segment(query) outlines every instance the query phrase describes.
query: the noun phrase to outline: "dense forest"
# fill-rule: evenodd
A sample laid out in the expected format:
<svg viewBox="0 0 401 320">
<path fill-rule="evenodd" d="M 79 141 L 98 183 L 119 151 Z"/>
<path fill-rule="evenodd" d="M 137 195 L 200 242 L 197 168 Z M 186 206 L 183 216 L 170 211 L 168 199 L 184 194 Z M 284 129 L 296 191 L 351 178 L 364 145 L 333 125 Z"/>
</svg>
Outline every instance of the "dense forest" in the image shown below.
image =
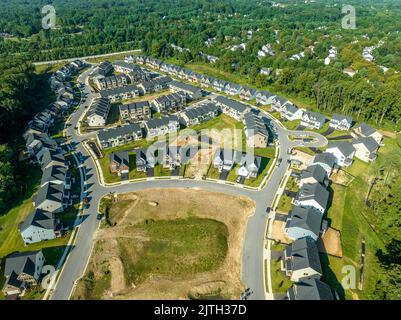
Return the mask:
<svg viewBox="0 0 401 320">
<path fill-rule="evenodd" d="M 31 62 L 74 57 L 136 49 L 141 49 L 146 54 L 183 63 L 197 63 L 239 76 L 257 88 L 265 88 L 308 101 L 317 109 L 328 113 L 339 112 L 370 123 L 399 131 L 401 127 L 401 0 L 355 0 L 351 1 L 318 0 L 314 2 L 291 0 L 269 1 L 263 0 L 68 0 L 1 0 L 0 31 L 0 213 L 17 192 L 17 141 L 27 122 L 38 109 L 46 107 L 46 79 L 35 74 Z M 384 299 L 400 299 L 401 271 L 401 239 L 400 234 L 401 184 L 396 157 L 388 157 L 385 162 L 377 164 L 373 169 L 382 179 L 377 182 L 371 198 L 370 217 L 381 234 L 386 250 L 377 253 L 383 272 L 374 292 L 374 297 Z M 41 23 L 43 16 L 40 9 L 47 4 L 54 5 L 56 12 L 56 29 L 43 30 Z M 343 29 L 341 23 L 343 16 L 341 9 L 343 4 L 355 5 L 356 11 L 356 29 Z M 327 66 L 324 62 L 333 46 L 337 54 Z M 259 51 L 269 43 L 272 54 L 258 55 Z M 370 48 L 374 59 L 363 58 L 364 48 Z M 269 68 L 273 72 L 268 76 L 260 74 L 261 68 Z M 205 55 L 217 56 L 217 62 L 210 64 Z M 172 44 L 189 50 L 173 49 Z M 352 70 L 354 74 L 350 76 L 344 70 Z M 291 59 L 302 52 L 302 58 Z"/>
<path fill-rule="evenodd" d="M 34 69 L 31 63 L 25 59 L 13 57 L 2 57 L 0 60 L 0 212 L 9 207 L 10 200 L 14 200 L 17 195 L 17 181 L 19 161 L 18 161 L 20 134 L 36 111 L 40 110 L 45 102 L 48 86 L 45 79 L 34 74 Z"/>
<path fill-rule="evenodd" d="M 200 0 L 196 1 L 176 0 L 155 1 L 123 0 L 53 1 L 31 0 L 29 7 L 24 0 L 4 0 L 0 21 L 0 32 L 7 35 L 0 38 L 0 51 L 10 54 L 21 54 L 34 61 L 64 58 L 141 48 L 148 54 L 163 58 L 173 57 L 183 62 L 193 61 L 206 63 L 205 58 L 198 55 L 199 51 L 219 58 L 213 67 L 245 77 L 252 84 L 260 88 L 268 86 L 273 90 L 308 99 L 321 111 L 338 111 L 381 126 L 384 120 L 399 131 L 400 108 L 401 58 L 399 54 L 401 35 L 398 30 L 401 19 L 401 0 L 391 0 L 379 2 L 362 0 L 350 1 L 318 1 L 314 3 L 305 3 L 301 1 L 280 1 L 280 7 L 270 1 L 254 0 Z M 41 28 L 41 8 L 48 3 L 54 5 L 56 12 L 56 29 L 45 30 Z M 342 29 L 342 3 L 355 5 L 357 29 Z M 380 40 L 384 43 L 373 50 L 375 61 L 368 61 L 362 58 L 363 48 L 377 45 Z M 332 46 L 338 50 L 337 58 L 327 67 L 323 62 Z M 271 44 L 274 55 L 258 58 L 258 51 L 267 43 Z M 263 66 L 279 72 L 267 77 L 258 73 Z M 352 68 L 358 73 L 352 78 L 342 71 L 346 68 Z M 305 57 L 299 60 L 290 59 L 293 55 L 304 51 Z M 182 52 L 172 49 L 171 44 L 190 49 Z M 245 49 L 230 50 L 233 45 L 245 44 Z M 383 72 L 383 66 L 390 69 Z"/>
</svg>

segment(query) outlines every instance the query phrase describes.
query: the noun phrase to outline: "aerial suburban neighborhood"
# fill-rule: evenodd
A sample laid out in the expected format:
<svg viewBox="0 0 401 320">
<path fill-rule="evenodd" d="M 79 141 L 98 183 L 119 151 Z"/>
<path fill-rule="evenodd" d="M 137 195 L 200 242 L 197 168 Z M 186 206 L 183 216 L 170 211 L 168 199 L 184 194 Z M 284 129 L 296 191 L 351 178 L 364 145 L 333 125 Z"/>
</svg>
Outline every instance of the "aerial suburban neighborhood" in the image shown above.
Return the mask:
<svg viewBox="0 0 401 320">
<path fill-rule="evenodd" d="M 178 2 L 182 7 L 169 8 L 168 2 L 134 0 L 120 3 L 88 0 L 94 15 L 106 24 L 101 26 L 91 17 L 81 18 L 82 6 L 78 4 L 76 17 L 70 12 L 72 4 L 61 3 L 56 22 L 62 25 L 38 31 L 41 37 L 50 39 L 49 46 L 37 45 L 39 52 L 29 49 L 30 59 L 18 56 L 24 42 L 39 41 L 28 27 L 11 30 L 0 13 L 0 48 L 5 49 L 4 64 L 0 53 L 1 102 L 0 189 L 0 300 L 242 300 L 390 300 L 400 298 L 398 266 L 399 260 L 399 213 L 401 149 L 398 60 L 393 60 L 388 42 L 397 38 L 383 21 L 387 34 L 363 27 L 329 32 L 334 19 L 307 17 L 314 12 L 324 12 L 334 17 L 342 7 L 327 1 L 266 1 L 272 20 L 261 19 L 257 10 L 244 0 Z M 364 20 L 397 9 L 397 0 L 389 7 L 373 3 L 370 7 L 358 0 L 365 13 Z M 134 27 L 124 31 L 105 22 L 105 16 L 118 21 L 123 12 Z M 91 29 L 86 46 L 79 41 Z M 10 13 L 18 9 L 7 3 Z M 51 33 L 65 34 L 65 39 Z M 96 24 L 99 36 L 92 29 Z M 55 54 L 50 43 L 58 48 Z"/>
</svg>

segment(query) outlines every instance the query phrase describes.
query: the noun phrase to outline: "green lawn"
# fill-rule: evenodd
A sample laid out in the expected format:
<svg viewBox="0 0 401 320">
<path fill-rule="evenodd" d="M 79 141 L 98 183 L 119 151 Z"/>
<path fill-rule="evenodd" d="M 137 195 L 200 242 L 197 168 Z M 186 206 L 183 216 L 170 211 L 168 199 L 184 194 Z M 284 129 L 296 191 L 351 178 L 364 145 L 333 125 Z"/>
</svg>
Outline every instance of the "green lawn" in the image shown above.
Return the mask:
<svg viewBox="0 0 401 320">
<path fill-rule="evenodd" d="M 147 177 L 146 172 L 139 172 L 137 171 L 136 162 L 136 154 L 134 153 L 129 153 L 129 160 L 130 164 L 129 173 L 129 179 L 140 179 L 145 178 Z"/>
<path fill-rule="evenodd" d="M 220 114 L 220 115 L 210 120 L 200 124 L 190 127 L 190 129 L 194 130 L 199 133 L 203 130 L 216 130 L 222 133 L 220 140 L 223 145 L 223 138 L 227 136 L 222 130 L 229 130 L 232 139 L 227 141 L 232 142 L 234 149 L 242 148 L 244 151 L 246 147 L 246 138 L 244 132 L 244 125 L 240 122 L 224 114 Z M 234 135 L 235 129 L 242 130 L 242 139 L 240 144 Z M 205 134 L 211 136 L 207 132 Z"/>
<path fill-rule="evenodd" d="M 265 157 L 268 158 L 273 159 L 275 155 L 275 147 L 268 147 L 266 148 L 255 148 L 254 151 L 255 156 Z"/>
<path fill-rule="evenodd" d="M 246 179 L 244 183 L 244 185 L 252 187 L 259 187 L 263 180 L 267 174 L 269 169 L 271 166 L 273 162 L 272 159 L 268 158 L 262 157 L 261 163 L 258 175 L 255 179 Z"/>
<path fill-rule="evenodd" d="M 271 272 L 272 289 L 274 294 L 281 293 L 286 293 L 288 289 L 292 286 L 292 282 L 289 278 L 285 276 L 285 274 L 281 269 L 281 264 L 280 260 L 274 259 L 272 259 L 270 264 Z"/>
<path fill-rule="evenodd" d="M 211 179 L 219 179 L 220 175 L 220 174 L 217 169 L 213 167 L 213 163 L 212 165 L 211 163 L 207 173 L 207 177 Z"/>
<path fill-rule="evenodd" d="M 120 117 L 119 108 L 120 104 L 118 103 L 112 103 L 110 109 L 108 116 L 106 120 L 106 126 L 121 124 Z"/>
<path fill-rule="evenodd" d="M 300 124 L 301 120 L 298 120 L 290 121 L 285 120 L 280 122 L 289 130 L 295 130 Z"/>
<path fill-rule="evenodd" d="M 227 179 L 227 181 L 231 182 L 235 182 L 237 175 L 237 171 L 240 167 L 240 165 L 239 164 L 235 164 L 229 173 Z"/>
<path fill-rule="evenodd" d="M 364 202 L 364 198 L 368 189 L 370 176 L 369 175 L 369 169 L 370 165 L 356 160 L 351 167 L 345 170 L 356 177 L 349 186 L 345 187 L 333 184 L 332 187 L 334 192 L 332 203 L 328 210 L 327 217 L 331 226 L 341 231 L 341 241 L 343 252 L 343 259 L 322 256 L 322 265 L 324 273 L 324 280 L 338 291 L 341 297 L 347 299 L 352 299 L 352 293 L 357 294 L 360 299 L 367 299 L 371 298 L 380 271 L 375 253 L 379 249 L 383 248 L 383 244 L 380 239 L 380 234 L 376 234 L 369 223 L 369 214 L 371 214 Z M 340 283 L 343 276 L 341 270 L 344 265 L 354 265 L 359 272 L 359 265 L 361 249 L 361 242 L 364 237 L 367 249 L 365 260 L 364 287 L 362 291 L 356 290 L 342 290 Z M 386 146 L 379 149 L 379 157 L 384 157 L 386 153 L 395 147 L 395 139 L 385 139 Z"/>
<path fill-rule="evenodd" d="M 149 237 L 149 241 L 144 249 L 140 251 L 137 245 L 137 241 L 130 239 L 119 239 L 119 246 L 126 276 L 129 283 L 137 283 L 145 279 L 149 276 L 166 275 L 178 276 L 183 275 L 189 275 L 212 270 L 218 267 L 224 260 L 228 249 L 228 245 L 227 241 L 228 233 L 227 227 L 222 223 L 214 220 L 191 217 L 186 219 L 166 220 L 157 220 L 159 221 L 148 220 L 134 226 L 137 230 L 143 232 Z M 139 250 L 140 258 L 134 260 L 130 258 L 132 250 Z"/>
<path fill-rule="evenodd" d="M 292 200 L 293 199 L 289 197 L 285 194 L 283 194 L 280 199 L 277 209 L 279 211 L 284 212 L 288 212 L 292 209 L 292 205 L 293 206 L 291 202 Z"/>
<path fill-rule="evenodd" d="M 157 177 L 170 176 L 172 175 L 172 171 L 168 169 L 165 168 L 164 169 L 162 164 L 157 164 L 154 169 L 154 175 Z"/>
</svg>

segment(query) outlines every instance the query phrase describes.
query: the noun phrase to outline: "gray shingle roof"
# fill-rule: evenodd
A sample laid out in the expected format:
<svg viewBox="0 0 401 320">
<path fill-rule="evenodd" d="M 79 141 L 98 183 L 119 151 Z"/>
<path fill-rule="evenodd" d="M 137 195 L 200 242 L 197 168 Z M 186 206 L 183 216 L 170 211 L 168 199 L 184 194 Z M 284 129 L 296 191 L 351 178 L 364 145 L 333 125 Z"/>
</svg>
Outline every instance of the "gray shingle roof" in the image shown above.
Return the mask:
<svg viewBox="0 0 401 320">
<path fill-rule="evenodd" d="M 298 196 L 298 201 L 315 200 L 322 208 L 326 209 L 329 197 L 329 193 L 325 187 L 324 187 L 319 183 L 315 183 L 311 184 L 303 184 L 299 191 Z"/>
<path fill-rule="evenodd" d="M 50 183 L 48 183 L 40 189 L 36 199 L 35 201 L 35 205 L 37 206 L 44 202 L 44 201 L 49 200 L 57 202 L 62 203 L 64 191 L 64 186 L 60 184 Z"/>
<path fill-rule="evenodd" d="M 347 123 L 352 124 L 353 120 L 354 119 L 350 116 L 347 116 L 341 115 L 337 113 L 334 113 L 331 118 L 331 120 L 336 120 L 334 121 L 342 122 L 344 119 Z"/>
<path fill-rule="evenodd" d="M 378 144 L 376 140 L 371 137 L 361 137 L 363 138 L 354 139 L 352 143 L 354 145 L 361 144 L 361 143 L 365 145 L 369 152 L 374 152 L 378 149 L 380 145 Z"/>
<path fill-rule="evenodd" d="M 376 130 L 367 124 L 363 122 L 360 125 L 355 128 L 355 130 L 360 130 L 361 134 L 366 137 L 372 135 Z"/>
<path fill-rule="evenodd" d="M 113 139 L 122 136 L 135 133 L 136 134 L 141 134 L 141 127 L 136 123 L 132 123 L 134 124 L 129 124 L 117 127 L 102 130 L 98 131 L 98 137 L 100 141 L 108 141 L 109 139 Z"/>
<path fill-rule="evenodd" d="M 170 116 L 159 118 L 160 119 L 154 118 L 147 121 L 146 120 L 146 125 L 148 129 L 154 129 L 166 126 L 171 122 L 178 122 L 178 117 L 173 115 L 170 115 Z"/>
<path fill-rule="evenodd" d="M 200 91 L 200 88 L 184 83 L 176 81 L 172 81 L 170 84 L 170 86 L 177 88 L 183 91 L 192 93 L 192 94 L 196 93 Z"/>
<path fill-rule="evenodd" d="M 311 268 L 322 275 L 322 270 L 317 246 L 315 241 L 309 238 L 303 238 L 297 240 L 290 246 L 291 262 L 292 269 L 293 271 L 297 270 L 301 270 L 307 268 Z"/>
<path fill-rule="evenodd" d="M 96 99 L 92 104 L 88 113 L 88 117 L 94 114 L 96 114 L 101 116 L 104 118 L 106 118 L 109 112 L 110 108 L 110 103 L 108 99 L 104 98 L 99 98 L 101 99 Z"/>
<path fill-rule="evenodd" d="M 304 116 L 308 118 L 310 120 L 318 122 L 324 124 L 326 119 L 324 115 L 316 112 L 310 111 L 306 111 L 304 114 Z"/>
<path fill-rule="evenodd" d="M 67 171 L 65 167 L 61 166 L 54 165 L 44 169 L 42 176 L 41 182 L 41 186 L 48 182 L 57 180 L 61 181 L 65 181 Z"/>
<path fill-rule="evenodd" d="M 215 113 L 219 110 L 218 106 L 212 103 L 208 103 L 206 104 L 202 104 L 202 105 L 191 108 L 187 108 L 183 113 L 191 120 L 199 118 L 212 112 Z"/>
<path fill-rule="evenodd" d="M 110 157 L 110 161 L 112 162 L 116 162 L 119 166 L 123 165 L 129 167 L 129 158 L 128 151 L 123 151 L 119 152 L 116 152 L 111 154 Z"/>
<path fill-rule="evenodd" d="M 56 224 L 53 213 L 47 212 L 39 209 L 35 209 L 37 210 L 32 211 L 26 218 L 19 226 L 19 230 L 22 232 L 31 226 L 36 226 L 40 228 L 51 230 L 55 230 Z"/>
<path fill-rule="evenodd" d="M 42 251 L 38 251 L 26 252 L 13 254 L 6 259 L 4 275 L 7 276 L 11 275 L 14 271 L 18 275 L 22 273 L 25 273 L 32 276 L 35 274 L 35 270 L 36 256 Z"/>
<path fill-rule="evenodd" d="M 270 136 L 269 135 L 266 126 L 263 121 L 259 116 L 252 112 L 249 112 L 244 115 L 244 119 L 246 130 L 253 130 L 254 134 L 260 134 L 266 137 Z"/>
<path fill-rule="evenodd" d="M 101 90 L 100 93 L 102 97 L 106 97 L 125 93 L 130 92 L 135 92 L 139 90 L 137 86 L 135 85 L 127 85 L 127 86 L 115 88 L 113 89 Z"/>
<path fill-rule="evenodd" d="M 318 154 L 314 157 L 313 161 L 314 165 L 316 163 L 322 163 L 328 165 L 329 167 L 333 168 L 336 162 L 336 159 L 334 155 L 330 153 L 324 152 L 319 154 Z"/>
<path fill-rule="evenodd" d="M 43 169 L 44 168 L 49 164 L 54 161 L 56 162 L 65 163 L 65 158 L 63 154 L 56 150 L 48 149 L 47 148 L 44 152 L 41 160 Z"/>
<path fill-rule="evenodd" d="M 296 300 L 335 300 L 332 293 L 332 289 L 328 285 L 321 281 L 317 279 L 305 279 L 300 282 L 293 285 L 295 286 L 289 290 L 289 295 L 293 297 Z"/>
<path fill-rule="evenodd" d="M 250 108 L 249 106 L 235 100 L 230 99 L 224 96 L 217 96 L 215 99 L 217 102 L 235 110 L 241 113 L 245 112 L 246 110 Z"/>
<path fill-rule="evenodd" d="M 287 221 L 286 228 L 293 228 L 298 227 L 312 232 L 319 237 L 322 218 L 321 214 L 313 208 L 306 208 L 295 206 L 290 213 Z"/>
<path fill-rule="evenodd" d="M 311 177 L 313 178 L 320 183 L 323 183 L 327 176 L 327 172 L 320 166 L 314 165 L 313 166 L 309 166 L 307 169 L 302 171 L 301 175 L 301 179 L 306 179 Z"/>
<path fill-rule="evenodd" d="M 346 157 L 352 156 L 351 155 L 354 151 L 355 153 L 355 149 L 354 147 L 350 142 L 346 141 L 342 141 L 338 142 L 331 142 L 328 148 L 338 148 L 342 154 Z"/>
</svg>

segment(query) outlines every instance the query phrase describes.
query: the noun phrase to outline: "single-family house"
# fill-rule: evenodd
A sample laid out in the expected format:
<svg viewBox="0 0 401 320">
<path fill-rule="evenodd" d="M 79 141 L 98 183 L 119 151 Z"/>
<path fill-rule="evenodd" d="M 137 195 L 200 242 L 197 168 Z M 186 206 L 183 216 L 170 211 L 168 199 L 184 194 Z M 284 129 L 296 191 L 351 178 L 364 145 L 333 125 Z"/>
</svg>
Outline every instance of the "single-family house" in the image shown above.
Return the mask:
<svg viewBox="0 0 401 320">
<path fill-rule="evenodd" d="M 181 165 L 181 148 L 180 146 L 166 145 L 166 148 L 164 148 L 163 153 L 163 158 L 162 162 L 163 168 L 167 168 L 168 169 L 173 170 Z"/>
<path fill-rule="evenodd" d="M 323 215 L 327 208 L 329 197 L 329 192 L 324 186 L 319 183 L 314 183 L 312 184 L 303 184 L 298 193 L 298 194 L 294 200 L 294 204 L 298 206 L 307 207 L 305 208 L 311 207 L 316 209 Z"/>
<path fill-rule="evenodd" d="M 316 241 L 319 236 L 321 231 L 322 217 L 321 213 L 312 207 L 306 208 L 295 206 L 290 212 L 287 217 L 286 223 L 284 229 L 287 237 L 293 240 L 297 240 L 303 238 L 308 237 Z"/>
<path fill-rule="evenodd" d="M 351 116 L 347 116 L 341 115 L 337 113 L 334 113 L 330 121 L 329 126 L 337 130 L 347 131 L 351 129 L 353 121 L 353 119 Z"/>
<path fill-rule="evenodd" d="M 291 280 L 297 282 L 303 279 L 308 278 L 320 279 L 322 275 L 322 270 L 317 246 L 314 240 L 308 237 L 307 237 L 296 240 L 296 241 L 290 245 L 288 245 L 284 251 L 285 263 L 285 267 L 286 275 L 290 277 Z"/>
<path fill-rule="evenodd" d="M 270 105 L 273 103 L 273 99 L 274 95 L 267 91 L 258 91 L 256 94 L 256 103 L 260 105 Z"/>
<path fill-rule="evenodd" d="M 105 76 L 109 74 L 113 69 L 113 67 L 112 63 L 108 61 L 104 61 L 98 65 L 98 73 L 101 75 Z"/>
<path fill-rule="evenodd" d="M 327 173 L 327 175 L 329 178 L 331 174 L 334 167 L 336 163 L 336 157 L 331 153 L 327 152 L 323 152 L 316 155 L 315 156 L 312 160 L 310 165 L 319 165 L 324 168 Z"/>
<path fill-rule="evenodd" d="M 110 155 L 110 170 L 112 173 L 116 173 L 119 175 L 124 174 L 128 174 L 129 172 L 130 167 L 128 151 L 123 151 L 119 152 L 115 152 Z"/>
<path fill-rule="evenodd" d="M 242 153 L 236 150 L 228 149 L 229 148 L 223 149 L 218 148 L 215 153 L 213 160 L 213 167 L 217 169 L 218 169 L 219 172 L 226 171 L 230 171 L 233 167 L 235 163 L 240 163 L 240 162 L 242 158 Z"/>
<path fill-rule="evenodd" d="M 373 137 L 369 136 L 367 137 L 363 137 L 355 139 L 353 139 L 352 144 L 356 151 L 355 152 L 355 157 L 365 162 L 371 162 L 377 159 L 377 152 L 380 146 L 376 140 Z"/>
<path fill-rule="evenodd" d="M 67 168 L 63 166 L 54 165 L 48 167 L 43 170 L 40 186 L 43 187 L 47 184 L 49 183 L 58 184 L 64 185 L 65 189 L 67 189 L 67 190 L 71 188 L 71 180 L 67 172 Z"/>
<path fill-rule="evenodd" d="M 311 279 L 304 279 L 299 282 L 294 284 L 292 288 L 288 289 L 287 294 L 287 299 L 290 300 L 335 300 L 334 298 L 333 291 L 330 286 L 318 279 L 313 278 Z"/>
<path fill-rule="evenodd" d="M 136 150 L 136 165 L 137 171 L 141 172 L 145 172 L 148 170 L 146 169 L 154 168 L 156 163 L 156 157 L 145 149 L 140 149 Z"/>
<path fill-rule="evenodd" d="M 327 153 L 330 153 L 334 155 L 335 159 L 337 165 L 343 167 L 347 167 L 351 165 L 353 161 L 353 158 L 356 152 L 356 150 L 354 146 L 350 142 L 346 141 L 341 141 L 339 142 L 334 142 L 330 144 L 326 150 Z"/>
<path fill-rule="evenodd" d="M 242 87 L 241 85 L 233 83 L 227 83 L 223 91 L 227 94 L 232 95 L 230 96 L 238 95 L 240 94 Z"/>
<path fill-rule="evenodd" d="M 237 171 L 237 175 L 243 177 L 247 179 L 252 179 L 257 178 L 261 165 L 262 158 L 258 156 L 252 156 L 245 153 L 242 156 L 240 163 L 240 166 Z"/>
<path fill-rule="evenodd" d="M 327 185 L 327 183 L 328 179 L 326 170 L 321 166 L 317 165 L 313 165 L 308 167 L 307 168 L 301 172 L 300 181 L 300 187 L 304 184 L 310 184 L 319 183 L 323 185 Z"/>
<path fill-rule="evenodd" d="M 280 112 L 282 117 L 287 120 L 290 121 L 299 120 L 297 119 L 302 119 L 303 115 L 303 111 L 294 105 L 288 102 L 281 107 L 281 111 Z"/>
<path fill-rule="evenodd" d="M 37 243 L 45 240 L 49 240 L 57 238 L 57 237 L 61 236 L 60 226 L 61 227 L 59 219 L 56 218 L 54 213 L 36 209 L 27 216 L 24 221 L 19 224 L 19 230 L 25 244 Z"/>
<path fill-rule="evenodd" d="M 352 134 L 354 138 L 358 138 L 360 137 L 365 138 L 370 137 L 372 138 L 380 145 L 382 141 L 383 137 L 379 132 L 370 126 L 365 123 L 362 123 L 354 129 Z"/>
<path fill-rule="evenodd" d="M 307 127 L 307 128 L 318 129 L 322 128 L 326 120 L 325 116 L 319 113 L 311 111 L 305 111 L 302 116 L 301 121 L 301 125 Z"/>
<path fill-rule="evenodd" d="M 105 126 L 110 109 L 111 105 L 109 99 L 105 98 L 100 98 L 94 100 L 87 114 L 87 120 L 88 126 L 93 127 Z"/>
<path fill-rule="evenodd" d="M 39 161 L 43 170 L 52 166 L 59 166 L 68 168 L 68 167 L 66 163 L 65 158 L 63 154 L 57 150 L 44 148 L 44 149 L 43 153 Z"/>
<path fill-rule="evenodd" d="M 256 90 L 252 88 L 246 87 L 242 87 L 239 93 L 241 99 L 249 101 L 256 98 L 257 90 Z"/>
<path fill-rule="evenodd" d="M 17 295 L 21 294 L 29 287 L 37 285 L 42 272 L 43 264 L 44 266 L 45 259 L 41 250 L 37 251 L 25 252 L 12 254 L 11 256 L 7 257 L 5 261 L 4 274 L 6 280 L 2 290 L 6 296 Z"/>
</svg>

